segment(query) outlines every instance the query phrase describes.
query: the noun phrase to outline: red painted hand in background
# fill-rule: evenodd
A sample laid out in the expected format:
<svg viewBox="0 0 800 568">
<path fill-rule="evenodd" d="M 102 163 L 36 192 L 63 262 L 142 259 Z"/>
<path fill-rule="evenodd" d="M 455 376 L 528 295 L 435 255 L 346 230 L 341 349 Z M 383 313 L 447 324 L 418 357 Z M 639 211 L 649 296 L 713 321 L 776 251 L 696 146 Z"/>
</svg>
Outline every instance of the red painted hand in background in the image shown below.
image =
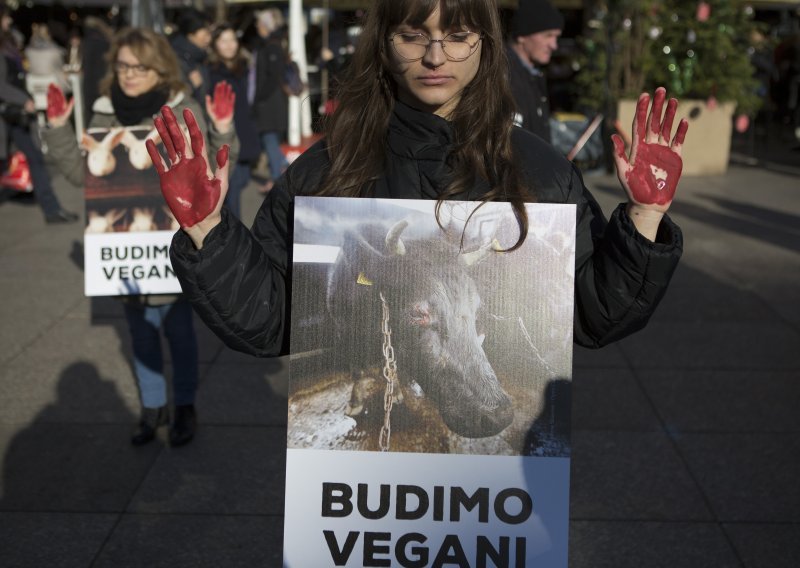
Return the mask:
<svg viewBox="0 0 800 568">
<path fill-rule="evenodd" d="M 667 91 L 661 87 L 656 90 L 649 116 L 650 96 L 644 92 L 639 98 L 633 124 L 633 138 L 629 160 L 626 155 L 624 143 L 619 135 L 614 134 L 612 138 L 615 148 L 615 160 L 618 176 L 630 200 L 634 203 L 662 213 L 667 210 L 673 198 L 682 170 L 681 150 L 688 127 L 687 120 L 681 120 L 674 137 L 670 139 L 673 124 L 678 104 L 676 99 L 670 99 L 662 120 L 662 113 Z"/>
<path fill-rule="evenodd" d="M 213 99 L 208 95 L 206 95 L 206 109 L 209 116 L 218 131 L 225 132 L 232 122 L 234 114 L 235 94 L 230 84 L 225 81 L 220 81 L 215 85 Z"/>
<path fill-rule="evenodd" d="M 47 96 L 47 103 L 46 116 L 51 126 L 56 127 L 63 126 L 68 120 L 74 105 L 74 99 L 67 101 L 62 90 L 55 83 L 50 83 L 48 87 Z"/>
<path fill-rule="evenodd" d="M 206 158 L 204 144 L 204 138 L 191 111 L 184 108 L 183 115 L 189 134 L 189 146 L 185 135 L 171 109 L 165 106 L 161 111 L 161 116 L 155 117 L 154 124 L 166 149 L 170 164 L 168 167 L 151 139 L 146 142 L 147 150 L 160 177 L 162 194 L 179 224 L 194 239 L 200 234 L 200 244 L 204 237 L 220 220 L 220 211 L 228 186 L 228 156 L 229 148 L 226 144 L 218 152 L 216 158 L 218 168 L 213 175 Z"/>
</svg>

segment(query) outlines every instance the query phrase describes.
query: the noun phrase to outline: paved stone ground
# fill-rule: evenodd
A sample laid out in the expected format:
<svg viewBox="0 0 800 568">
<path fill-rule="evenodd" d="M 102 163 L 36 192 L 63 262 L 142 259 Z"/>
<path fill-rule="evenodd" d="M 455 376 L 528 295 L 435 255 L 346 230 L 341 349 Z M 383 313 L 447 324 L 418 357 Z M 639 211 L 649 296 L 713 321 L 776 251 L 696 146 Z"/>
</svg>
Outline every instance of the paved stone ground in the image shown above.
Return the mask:
<svg viewBox="0 0 800 568">
<path fill-rule="evenodd" d="M 671 213 L 685 231 L 686 253 L 668 294 L 648 329 L 601 351 L 575 351 L 570 559 L 571 568 L 703 567 L 798 568 L 800 558 L 800 178 L 764 169 L 732 167 L 727 176 L 685 179 Z M 116 301 L 83 297 L 82 226 L 46 226 L 34 201 L 4 194 L 0 203 L 0 397 L 0 567 L 223 567 L 281 566 L 287 360 L 257 360 L 228 350 L 199 323 L 202 378 L 197 402 L 201 428 L 192 445 L 171 450 L 162 438 L 145 448 L 131 448 L 128 435 L 139 410 L 124 319 Z M 615 178 L 602 175 L 586 179 L 608 213 L 622 195 Z M 57 190 L 68 207 L 81 211 L 82 192 L 57 179 Z M 244 197 L 245 217 L 251 220 L 260 199 L 252 185 Z"/>
</svg>

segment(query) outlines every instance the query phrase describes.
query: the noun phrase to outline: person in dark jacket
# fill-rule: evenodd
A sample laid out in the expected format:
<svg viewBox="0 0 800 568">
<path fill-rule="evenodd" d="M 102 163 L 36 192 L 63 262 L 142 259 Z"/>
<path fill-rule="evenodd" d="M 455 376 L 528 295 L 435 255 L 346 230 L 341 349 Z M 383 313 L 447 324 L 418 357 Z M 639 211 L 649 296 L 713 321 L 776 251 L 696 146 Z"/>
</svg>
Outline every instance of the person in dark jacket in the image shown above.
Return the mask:
<svg viewBox="0 0 800 568">
<path fill-rule="evenodd" d="M 72 223 L 80 219 L 76 213 L 64 209 L 55 193 L 40 147 L 34 141 L 30 130 L 36 119 L 36 110 L 33 99 L 26 89 L 23 59 L 12 29 L 13 18 L 4 6 L 0 6 L 0 106 L 3 110 L 0 116 L 0 164 L 4 164 L 9 157 L 9 140 L 24 154 L 27 160 L 36 197 L 45 219 L 45 223 Z"/>
<path fill-rule="evenodd" d="M 101 81 L 107 72 L 107 63 L 104 57 L 97 57 L 97 54 L 106 54 L 110 48 L 113 35 L 113 28 L 103 19 L 93 16 L 87 16 L 83 22 L 83 33 L 81 55 L 81 66 L 84 112 L 86 123 L 91 122 L 93 105 L 97 99 L 101 97 L 99 86 Z"/>
<path fill-rule="evenodd" d="M 214 205 L 206 202 L 209 181 L 203 176 L 186 180 L 182 161 L 168 168 L 153 147 L 151 155 L 159 167 L 163 193 L 183 217 L 172 242 L 171 259 L 185 293 L 202 319 L 231 347 L 260 357 L 288 353 L 293 198 L 300 195 L 442 200 L 509 201 L 521 228 L 515 248 L 524 241 L 528 228 L 525 202 L 577 204 L 574 339 L 581 345 L 598 348 L 644 327 L 664 293 L 682 252 L 682 233 L 667 215 L 681 172 L 680 150 L 689 124 L 682 120 L 671 137 L 677 101 L 671 98 L 661 121 L 667 92 L 659 88 L 652 101 L 647 93 L 640 97 L 634 128 L 636 135 L 630 159 L 619 136 L 614 139 L 619 177 L 627 198 L 613 213 L 609 222 L 583 183 L 579 171 L 539 137 L 512 125 L 513 100 L 507 83 L 504 47 L 495 0 L 464 0 L 436 3 L 427 11 L 411 10 L 414 0 L 377 0 L 368 14 L 347 77 L 340 86 L 340 105 L 328 124 L 327 137 L 296 159 L 262 204 L 250 231 L 224 209 L 220 198 Z M 189 147 L 179 131 L 174 128 L 173 145 Z M 198 203 L 182 213 L 179 203 Z M 216 173 L 223 180 L 227 165 Z"/>
<path fill-rule="evenodd" d="M 170 38 L 170 42 L 175 53 L 178 58 L 184 78 L 192 88 L 191 95 L 203 106 L 206 95 L 210 93 L 210 83 L 209 70 L 207 64 L 208 51 L 211 41 L 211 33 L 209 21 L 203 12 L 195 9 L 187 9 L 182 12 L 178 22 L 178 33 Z"/>
<path fill-rule="evenodd" d="M 517 107 L 515 124 L 529 130 L 551 143 L 550 116 L 550 107 L 546 79 L 540 67 L 549 64 L 552 53 L 558 48 L 558 39 L 561 35 L 564 25 L 564 19 L 560 12 L 547 0 L 521 0 L 511 23 L 511 40 L 508 45 L 509 77 L 511 88 Z"/>
<path fill-rule="evenodd" d="M 254 114 L 251 106 L 254 87 L 251 75 L 251 59 L 240 44 L 236 34 L 236 28 L 230 24 L 224 23 L 216 26 L 213 30 L 209 63 L 210 78 L 212 88 L 220 82 L 225 81 L 231 85 L 236 96 L 234 119 L 236 133 L 240 143 L 241 151 L 230 175 L 228 192 L 225 198 L 225 204 L 231 213 L 239 217 L 241 212 L 241 193 L 251 179 L 251 170 L 261 154 L 259 134 L 254 121 Z"/>
<path fill-rule="evenodd" d="M 257 126 L 260 134 L 262 147 L 267 156 L 271 178 L 264 187 L 263 191 L 269 191 L 275 180 L 288 168 L 288 162 L 279 147 L 284 133 L 288 128 L 288 98 L 283 86 L 283 80 L 287 57 L 281 41 L 280 32 L 282 25 L 282 14 L 277 8 L 271 8 L 256 13 L 256 27 L 260 40 L 255 51 L 255 77 L 256 83 L 253 106 Z"/>
</svg>

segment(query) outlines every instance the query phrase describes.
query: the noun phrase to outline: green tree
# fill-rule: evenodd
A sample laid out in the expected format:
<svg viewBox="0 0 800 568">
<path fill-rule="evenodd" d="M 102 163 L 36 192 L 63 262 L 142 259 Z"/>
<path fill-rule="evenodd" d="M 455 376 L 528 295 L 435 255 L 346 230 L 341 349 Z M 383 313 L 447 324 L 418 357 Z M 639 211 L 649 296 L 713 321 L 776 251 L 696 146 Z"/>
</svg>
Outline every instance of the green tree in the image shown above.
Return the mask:
<svg viewBox="0 0 800 568">
<path fill-rule="evenodd" d="M 737 113 L 754 115 L 762 102 L 756 93 L 757 84 L 750 58 L 753 51 L 755 34 L 763 28 L 753 18 L 754 10 L 742 0 L 589 0 L 586 30 L 582 40 L 582 67 L 576 78 L 579 103 L 584 109 L 612 114 L 619 98 L 636 97 L 644 90 L 651 92 L 658 86 L 665 86 L 670 94 L 682 98 L 716 99 L 721 102 L 732 101 L 737 104 Z"/>
</svg>

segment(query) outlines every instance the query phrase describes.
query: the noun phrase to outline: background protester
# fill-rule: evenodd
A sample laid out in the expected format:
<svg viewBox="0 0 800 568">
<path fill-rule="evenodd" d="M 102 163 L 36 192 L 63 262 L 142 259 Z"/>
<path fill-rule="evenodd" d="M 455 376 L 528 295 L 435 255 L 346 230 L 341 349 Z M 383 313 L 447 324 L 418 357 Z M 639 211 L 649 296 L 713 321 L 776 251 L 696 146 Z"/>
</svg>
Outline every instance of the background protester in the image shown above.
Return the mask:
<svg viewBox="0 0 800 568">
<path fill-rule="evenodd" d="M 22 55 L 12 30 L 13 19 L 5 7 L 0 5 L 0 85 L 0 161 L 4 165 L 10 154 L 9 141 L 26 156 L 30 172 L 35 195 L 47 223 L 70 223 L 79 219 L 78 215 L 63 208 L 54 192 L 51 181 L 41 150 L 32 138 L 30 129 L 36 124 L 34 101 L 26 89 L 24 68 Z"/>
<path fill-rule="evenodd" d="M 508 49 L 509 71 L 509 79 L 517 110 L 516 124 L 538 135 L 551 143 L 550 114 L 550 107 L 546 79 L 540 67 L 549 64 L 553 52 L 558 48 L 558 41 L 564 26 L 564 19 L 560 12 L 547 0 L 520 0 L 518 9 L 515 13 L 511 25 L 511 38 Z"/>
<path fill-rule="evenodd" d="M 31 36 L 25 51 L 25 55 L 28 64 L 27 73 L 33 76 L 38 76 L 49 82 L 55 82 L 60 88 L 65 89 L 69 88 L 64 69 L 66 50 L 54 41 L 46 23 L 33 23 L 31 30 Z"/>
<path fill-rule="evenodd" d="M 83 92 L 84 113 L 87 123 L 91 121 L 92 109 L 94 103 L 100 96 L 99 88 L 102 78 L 106 76 L 108 70 L 106 57 L 96 57 L 100 53 L 108 53 L 114 32 L 110 24 L 101 18 L 94 16 L 87 16 L 83 21 L 83 33 L 81 55 L 82 84 Z"/>
<path fill-rule="evenodd" d="M 215 27 L 212 34 L 211 53 L 209 60 L 210 79 L 212 86 L 224 81 L 231 85 L 236 96 L 234 122 L 241 149 L 237 161 L 232 167 L 228 192 L 225 198 L 225 204 L 231 212 L 239 218 L 241 214 L 241 193 L 249 182 L 252 168 L 259 159 L 261 152 L 258 131 L 255 124 L 251 104 L 253 100 L 255 88 L 254 79 L 251 75 L 251 59 L 238 40 L 236 29 L 230 24 L 224 23 Z"/>
<path fill-rule="evenodd" d="M 288 162 L 279 146 L 288 127 L 288 97 L 283 87 L 284 71 L 288 56 L 282 44 L 281 29 L 283 25 L 283 17 L 279 9 L 271 8 L 256 13 L 256 28 L 259 38 L 255 52 L 255 79 L 256 83 L 253 107 L 262 147 L 267 156 L 271 178 L 262 189 L 265 193 L 273 186 L 274 182 L 288 167 Z"/>
<path fill-rule="evenodd" d="M 195 394 L 198 380 L 198 353 L 191 308 L 185 298 L 175 295 L 124 296 L 124 309 L 131 334 L 135 368 L 142 405 L 141 417 L 132 438 L 133 445 L 144 444 L 154 439 L 157 427 L 167 422 L 167 387 L 164 377 L 160 330 L 164 332 L 171 351 L 173 367 L 173 394 L 174 410 L 169 431 L 169 443 L 176 446 L 191 442 L 196 430 Z M 211 124 L 206 126 L 201 108 L 186 92 L 177 59 L 165 38 L 147 29 L 128 28 L 121 31 L 115 36 L 109 53 L 111 68 L 99 87 L 103 96 L 94 104 L 91 128 L 109 128 L 124 126 L 152 125 L 152 117 L 165 105 L 179 112 L 191 108 L 206 139 L 206 145 L 212 152 L 227 143 L 235 156 L 238 146 L 230 115 L 221 118 L 210 108 Z M 53 89 L 48 100 L 48 118 L 50 127 L 44 134 L 53 159 L 67 178 L 77 185 L 83 186 L 85 166 L 73 130 L 68 121 L 74 101 L 66 104 L 61 93 Z"/>
<path fill-rule="evenodd" d="M 200 104 L 204 104 L 205 97 L 210 91 L 210 79 L 207 64 L 208 49 L 211 42 L 211 32 L 209 19 L 203 12 L 190 8 L 183 9 L 178 20 L 178 32 L 171 37 L 170 42 L 178 58 L 184 78 L 188 81 L 192 89 L 191 94 Z"/>
</svg>

